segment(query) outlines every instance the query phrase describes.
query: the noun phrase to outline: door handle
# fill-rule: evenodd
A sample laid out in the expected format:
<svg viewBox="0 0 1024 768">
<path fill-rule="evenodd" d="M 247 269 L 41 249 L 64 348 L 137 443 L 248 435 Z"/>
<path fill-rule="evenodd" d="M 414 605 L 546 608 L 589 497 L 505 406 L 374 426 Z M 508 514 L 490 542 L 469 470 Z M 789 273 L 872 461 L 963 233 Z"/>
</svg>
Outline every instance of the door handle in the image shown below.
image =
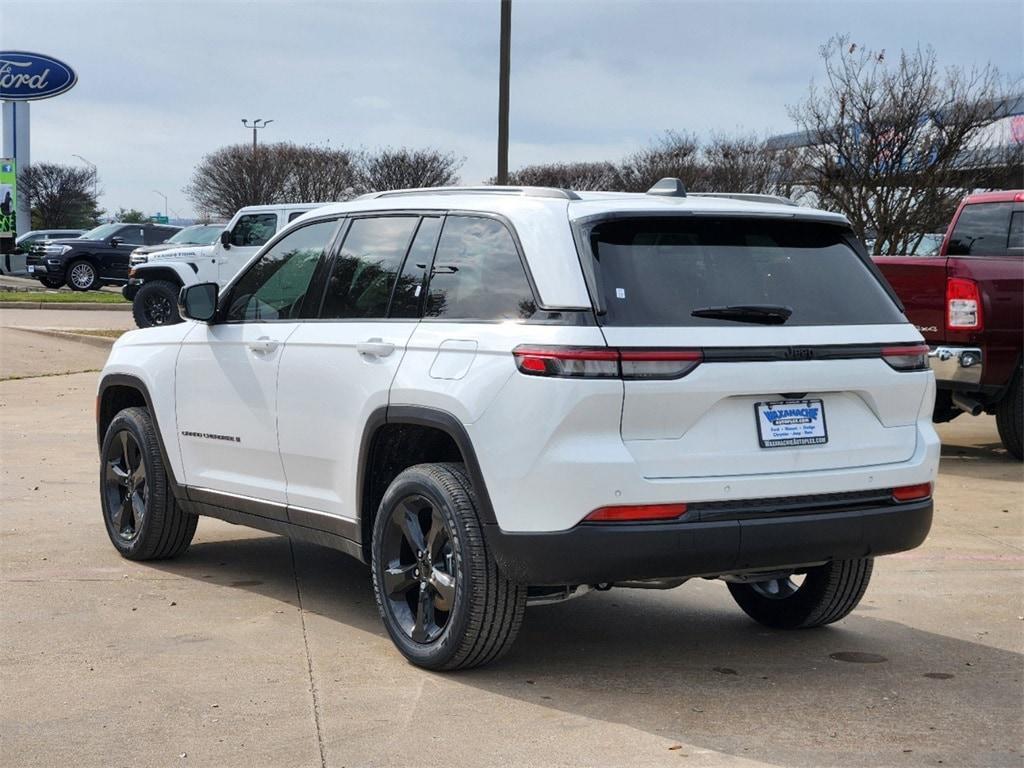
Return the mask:
<svg viewBox="0 0 1024 768">
<path fill-rule="evenodd" d="M 267 336 L 262 336 L 248 343 L 249 349 L 255 353 L 260 354 L 268 354 L 274 351 L 278 347 L 279 342 Z"/>
<path fill-rule="evenodd" d="M 356 344 L 356 351 L 361 355 L 381 358 L 389 356 L 395 350 L 395 345 L 389 342 L 384 342 L 379 336 Z"/>
</svg>

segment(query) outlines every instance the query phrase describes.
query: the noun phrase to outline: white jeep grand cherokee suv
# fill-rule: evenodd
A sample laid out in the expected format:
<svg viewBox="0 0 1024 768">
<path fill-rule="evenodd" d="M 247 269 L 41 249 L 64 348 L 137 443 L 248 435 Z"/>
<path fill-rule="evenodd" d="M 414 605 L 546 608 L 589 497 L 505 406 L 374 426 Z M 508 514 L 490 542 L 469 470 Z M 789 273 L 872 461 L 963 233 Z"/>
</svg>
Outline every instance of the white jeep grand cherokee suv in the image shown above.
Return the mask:
<svg viewBox="0 0 1024 768">
<path fill-rule="evenodd" d="M 868 583 L 874 557 L 919 546 L 929 530 L 940 443 L 930 423 L 935 389 L 925 344 L 841 216 L 774 202 L 686 194 L 677 180 L 664 180 L 647 194 L 587 193 L 528 188 L 438 189 L 381 193 L 311 211 L 275 236 L 221 292 L 213 282 L 183 288 L 180 309 L 192 322 L 128 333 L 115 344 L 98 386 L 101 506 L 109 538 L 124 557 L 140 560 L 177 556 L 186 550 L 203 514 L 339 549 L 370 564 L 380 614 L 395 645 L 413 663 L 437 670 L 489 663 L 510 648 L 529 601 L 550 601 L 608 586 L 674 586 L 692 577 L 722 578 L 740 607 L 760 623 L 787 628 L 818 626 L 843 618 L 858 604 Z"/>
</svg>

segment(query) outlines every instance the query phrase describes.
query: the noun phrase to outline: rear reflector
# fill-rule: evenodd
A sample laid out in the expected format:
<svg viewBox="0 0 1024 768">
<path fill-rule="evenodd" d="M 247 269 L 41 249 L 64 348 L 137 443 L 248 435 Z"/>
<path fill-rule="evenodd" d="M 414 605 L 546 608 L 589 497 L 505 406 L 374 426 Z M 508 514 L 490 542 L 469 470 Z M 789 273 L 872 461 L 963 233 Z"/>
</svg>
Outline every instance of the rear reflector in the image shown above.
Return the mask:
<svg viewBox="0 0 1024 768">
<path fill-rule="evenodd" d="M 967 278 L 949 277 L 947 281 L 946 291 L 947 309 L 947 329 L 952 330 L 982 330 L 982 319 L 980 293 L 976 282 Z"/>
<path fill-rule="evenodd" d="M 674 379 L 681 378 L 693 370 L 703 359 L 702 351 L 693 349 L 621 349 L 605 347 L 569 347 L 521 345 L 512 350 L 518 370 L 526 375 L 573 378 Z"/>
<path fill-rule="evenodd" d="M 882 358 L 894 369 L 900 371 L 924 370 L 928 368 L 928 361 L 929 347 L 925 344 L 918 345 L 896 346 L 882 348 Z"/>
<path fill-rule="evenodd" d="M 900 502 L 906 502 L 926 499 L 931 497 L 932 493 L 932 485 L 930 482 L 921 484 L 898 487 L 893 489 L 892 494 L 893 499 Z"/>
<path fill-rule="evenodd" d="M 677 519 L 687 512 L 687 504 L 678 504 L 650 505 L 632 505 L 603 507 L 595 510 L 585 517 L 583 521 L 594 522 L 634 522 Z"/>
</svg>

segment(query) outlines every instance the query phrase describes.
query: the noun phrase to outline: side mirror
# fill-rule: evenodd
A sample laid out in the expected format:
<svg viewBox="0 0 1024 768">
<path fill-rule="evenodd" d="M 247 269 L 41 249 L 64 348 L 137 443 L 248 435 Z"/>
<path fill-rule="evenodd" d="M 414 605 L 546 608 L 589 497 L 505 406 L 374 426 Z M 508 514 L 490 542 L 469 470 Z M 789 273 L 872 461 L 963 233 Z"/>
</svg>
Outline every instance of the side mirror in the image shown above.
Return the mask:
<svg viewBox="0 0 1024 768">
<path fill-rule="evenodd" d="M 179 313 L 182 317 L 208 323 L 214 318 L 217 306 L 218 287 L 217 283 L 201 283 L 181 288 L 179 293 L 178 302 Z"/>
<path fill-rule="evenodd" d="M 226 249 L 231 247 L 232 232 L 228 230 L 223 230 L 220 235 L 220 242 Z"/>
<path fill-rule="evenodd" d="M 110 238 L 109 243 L 111 247 L 116 247 L 120 246 L 123 241 L 122 237 L 115 236 Z"/>
</svg>

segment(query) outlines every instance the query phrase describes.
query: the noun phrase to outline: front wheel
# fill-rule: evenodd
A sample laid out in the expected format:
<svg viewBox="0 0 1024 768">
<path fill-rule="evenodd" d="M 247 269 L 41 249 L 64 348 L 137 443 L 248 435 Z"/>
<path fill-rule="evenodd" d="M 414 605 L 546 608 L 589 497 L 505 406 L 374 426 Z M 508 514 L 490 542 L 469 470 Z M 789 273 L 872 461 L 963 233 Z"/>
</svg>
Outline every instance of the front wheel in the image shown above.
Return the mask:
<svg viewBox="0 0 1024 768">
<path fill-rule="evenodd" d="M 839 560 L 808 569 L 802 583 L 797 584 L 790 575 L 760 582 L 729 582 L 728 588 L 734 599 L 743 611 L 756 621 L 767 626 L 780 629 L 810 628 L 833 623 L 847 616 L 860 602 L 868 585 L 873 567 L 873 558 Z"/>
<path fill-rule="evenodd" d="M 51 289 L 58 289 L 64 285 L 64 280 L 45 276 L 39 278 L 40 283 L 45 287 Z"/>
<path fill-rule="evenodd" d="M 133 315 L 138 328 L 146 328 L 154 326 L 175 324 L 182 321 L 177 307 L 178 287 L 169 281 L 155 280 L 143 284 L 136 293 L 133 299 Z"/>
<path fill-rule="evenodd" d="M 997 428 L 1002 443 L 1009 453 L 1018 460 L 1024 460 L 1024 447 L 1021 442 L 1024 437 L 1024 391 L 1022 391 L 1022 374 L 1018 371 L 1010 388 L 997 406 L 996 415 Z"/>
<path fill-rule="evenodd" d="M 67 277 L 67 284 L 72 290 L 79 291 L 87 291 L 95 289 L 99 287 L 99 278 L 96 268 L 90 261 L 80 260 L 72 263 L 69 267 Z"/>
<path fill-rule="evenodd" d="M 426 669 L 449 670 L 475 667 L 497 659 L 510 648 L 522 621 L 526 599 L 526 588 L 508 581 L 499 570 L 485 543 L 477 513 L 478 502 L 473 487 L 461 463 L 421 464 L 405 470 L 388 486 L 374 523 L 371 548 L 374 591 L 380 614 L 392 640 L 407 660 Z"/>
</svg>

